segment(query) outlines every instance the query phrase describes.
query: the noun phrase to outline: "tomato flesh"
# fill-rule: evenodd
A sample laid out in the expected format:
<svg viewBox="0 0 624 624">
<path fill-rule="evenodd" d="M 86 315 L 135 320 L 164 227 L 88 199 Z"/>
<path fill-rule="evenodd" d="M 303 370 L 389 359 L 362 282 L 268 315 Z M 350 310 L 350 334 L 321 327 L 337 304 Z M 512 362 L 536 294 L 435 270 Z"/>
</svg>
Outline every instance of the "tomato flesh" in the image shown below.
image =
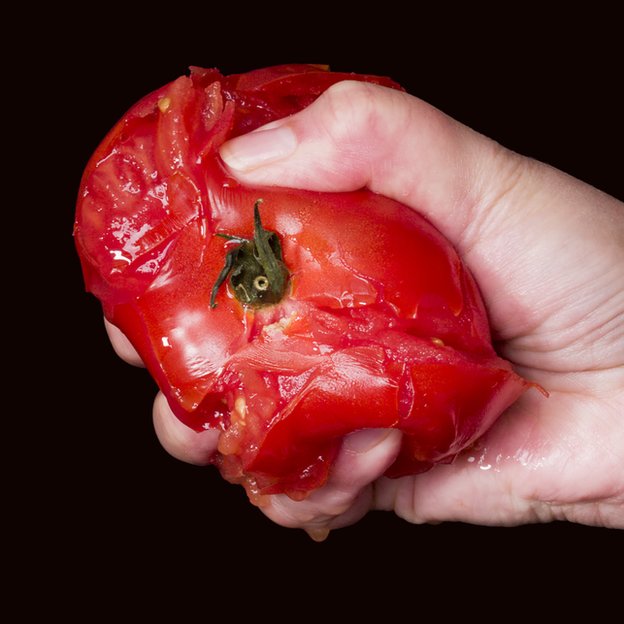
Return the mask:
<svg viewBox="0 0 624 624">
<path fill-rule="evenodd" d="M 396 477 L 425 470 L 438 462 L 448 462 L 483 433 L 528 386 L 492 348 L 485 308 L 473 278 L 447 240 L 419 214 L 404 205 L 366 190 L 340 194 L 242 186 L 225 171 L 216 151 L 225 140 L 302 109 L 331 85 L 347 78 L 400 88 L 389 79 L 331 72 L 319 65 L 286 65 L 225 77 L 213 69 L 192 68 L 190 77 L 181 77 L 138 102 L 109 133 L 87 165 L 80 188 L 74 233 L 87 288 L 101 300 L 106 317 L 128 336 L 168 400 L 175 414 L 192 429 L 220 428 L 219 448 L 213 459 L 227 479 L 244 484 L 251 496 L 283 492 L 299 499 L 325 482 L 345 434 L 367 427 L 399 428 L 404 434 L 400 454 L 386 474 Z M 219 235 L 253 238 L 253 205 L 260 198 L 263 228 L 278 234 L 290 281 L 281 302 L 260 309 L 241 304 L 227 283 L 217 292 L 215 308 L 210 306 L 211 291 L 235 242 Z"/>
</svg>

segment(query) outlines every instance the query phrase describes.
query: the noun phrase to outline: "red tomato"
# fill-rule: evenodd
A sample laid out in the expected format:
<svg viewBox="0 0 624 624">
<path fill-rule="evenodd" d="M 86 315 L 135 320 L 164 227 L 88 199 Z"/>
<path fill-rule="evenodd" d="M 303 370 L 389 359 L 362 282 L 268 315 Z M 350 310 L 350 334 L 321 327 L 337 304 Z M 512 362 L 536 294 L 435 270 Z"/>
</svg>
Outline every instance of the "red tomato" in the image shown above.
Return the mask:
<svg viewBox="0 0 624 624">
<path fill-rule="evenodd" d="M 401 453 L 387 474 L 394 477 L 424 471 L 437 462 L 448 462 L 485 431 L 528 385 L 492 349 L 485 309 L 473 279 L 446 238 L 412 209 L 368 191 L 332 194 L 273 188 L 254 189 L 242 186 L 227 174 L 216 152 L 222 141 L 302 109 L 333 83 L 349 78 L 400 88 L 387 78 L 335 73 L 319 65 L 284 65 L 223 78 L 218 71 L 197 68 L 139 101 L 109 133 L 88 164 L 80 188 L 74 234 L 88 289 L 101 299 L 106 317 L 123 330 L 137 349 L 177 416 L 192 429 L 219 428 L 222 432 L 214 461 L 228 480 L 243 483 L 250 495 L 285 492 L 297 499 L 323 484 L 345 434 L 366 427 L 397 427 L 404 433 Z"/>
</svg>

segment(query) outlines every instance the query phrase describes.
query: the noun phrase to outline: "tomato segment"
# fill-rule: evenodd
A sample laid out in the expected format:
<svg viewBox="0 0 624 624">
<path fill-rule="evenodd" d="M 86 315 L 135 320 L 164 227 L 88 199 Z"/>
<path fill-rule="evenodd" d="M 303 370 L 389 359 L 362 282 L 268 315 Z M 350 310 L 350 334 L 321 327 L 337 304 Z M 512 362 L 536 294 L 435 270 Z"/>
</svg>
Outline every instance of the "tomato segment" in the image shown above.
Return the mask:
<svg viewBox="0 0 624 624">
<path fill-rule="evenodd" d="M 389 78 L 332 73 L 320 65 L 286 65 L 225 77 L 213 69 L 192 68 L 190 77 L 182 77 L 151 94 L 133 107 L 107 136 L 87 166 L 80 189 L 74 233 L 87 288 L 101 299 L 106 316 L 129 337 L 179 418 L 196 431 L 214 427 L 222 430 L 214 462 L 228 480 L 245 484 L 250 495 L 284 492 L 298 499 L 324 483 L 345 434 L 367 427 L 399 428 L 404 434 L 400 454 L 387 473 L 390 477 L 411 474 L 449 460 L 483 433 L 529 385 L 495 354 L 491 344 L 485 308 L 473 278 L 444 236 L 411 208 L 365 190 L 342 194 L 318 193 L 282 188 L 248 188 L 228 175 L 216 152 L 225 140 L 302 109 L 338 80 L 355 79 L 399 89 Z M 240 252 L 236 249 L 262 232 L 285 267 L 283 295 L 265 298 L 270 305 L 257 306 L 234 291 L 242 286 L 239 267 L 231 267 L 233 277 L 222 278 L 225 259 L 261 254 L 251 243 Z M 262 261 L 249 279 L 263 291 L 268 287 Z"/>
</svg>

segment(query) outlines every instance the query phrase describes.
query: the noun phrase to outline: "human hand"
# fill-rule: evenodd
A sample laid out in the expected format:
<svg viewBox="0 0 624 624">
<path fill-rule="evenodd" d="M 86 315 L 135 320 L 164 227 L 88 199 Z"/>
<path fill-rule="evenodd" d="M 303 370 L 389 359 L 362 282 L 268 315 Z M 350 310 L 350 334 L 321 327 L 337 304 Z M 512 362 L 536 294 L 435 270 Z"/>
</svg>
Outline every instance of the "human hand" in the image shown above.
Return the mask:
<svg viewBox="0 0 624 624">
<path fill-rule="evenodd" d="M 348 436 L 328 483 L 300 503 L 281 495 L 267 498 L 262 510 L 277 523 L 304 528 L 320 539 L 331 529 L 353 523 L 371 509 L 390 509 L 411 522 L 465 521 L 486 524 L 512 524 L 563 519 L 590 524 L 624 527 L 624 296 L 624 206 L 616 200 L 556 170 L 510 152 L 410 95 L 366 84 L 345 82 L 331 88 L 306 110 L 225 144 L 221 154 L 233 174 L 244 183 L 286 186 L 326 191 L 345 191 L 365 187 L 403 202 L 422 213 L 452 241 L 480 284 L 499 353 L 511 361 L 522 375 L 550 391 L 548 400 L 531 390 L 504 414 L 486 436 L 448 465 L 440 465 L 425 474 L 393 480 L 381 476 L 398 451 L 401 435 L 395 431 L 361 431 Z M 177 457 L 200 464 L 216 443 L 217 432 L 195 434 L 176 421 L 161 398 L 155 406 L 156 429 L 163 445 Z"/>
</svg>

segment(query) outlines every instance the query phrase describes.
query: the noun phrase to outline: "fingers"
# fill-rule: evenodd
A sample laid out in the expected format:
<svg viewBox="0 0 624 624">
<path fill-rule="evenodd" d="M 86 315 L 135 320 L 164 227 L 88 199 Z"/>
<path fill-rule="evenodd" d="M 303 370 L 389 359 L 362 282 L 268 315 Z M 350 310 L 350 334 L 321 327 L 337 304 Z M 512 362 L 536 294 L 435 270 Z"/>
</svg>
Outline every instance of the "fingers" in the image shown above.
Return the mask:
<svg viewBox="0 0 624 624">
<path fill-rule="evenodd" d="M 356 522 L 368 512 L 372 504 L 372 483 L 382 475 L 395 459 L 400 447 L 401 435 L 398 430 L 370 429 L 355 432 L 346 437 L 340 454 L 332 469 L 331 475 L 325 486 L 314 492 L 305 501 L 294 501 L 285 495 L 274 495 L 266 498 L 261 508 L 266 515 L 280 525 L 305 529 L 316 540 L 323 540 L 331 529 L 347 526 Z M 156 433 L 163 447 L 173 456 L 185 462 L 200 465 L 207 465 L 216 450 L 220 431 L 212 430 L 198 433 L 185 426 L 172 412 L 165 397 L 159 392 L 154 403 L 153 417 Z"/>
<path fill-rule="evenodd" d="M 321 541 L 326 537 L 330 530 L 353 524 L 369 511 L 373 499 L 372 483 L 381 476 L 394 460 L 399 450 L 402 436 L 398 430 L 376 429 L 368 429 L 355 432 L 345 438 L 342 449 L 326 484 L 303 501 L 294 501 L 285 495 L 275 495 L 268 498 L 266 503 L 261 508 L 266 515 L 278 524 L 289 527 L 304 528 L 314 540 Z"/>
<path fill-rule="evenodd" d="M 153 407 L 153 419 L 155 430 L 160 442 L 166 451 L 176 458 L 191 464 L 202 465 L 208 464 L 217 447 L 220 431 L 216 429 L 197 432 L 183 424 L 173 413 L 166 399 L 162 393 L 158 393 Z"/>
<path fill-rule="evenodd" d="M 196 432 L 185 425 L 174 415 L 166 399 L 162 393 L 158 393 L 154 403 L 153 412 L 153 419 L 155 430 L 160 442 L 166 451 L 176 458 L 189 463 L 200 465 L 208 464 L 216 449 L 220 431 L 216 430 L 210 430 L 203 432 Z M 141 358 L 123 332 L 105 318 L 105 326 L 113 347 L 118 356 L 130 364 L 137 366 L 144 366 Z"/>
<path fill-rule="evenodd" d="M 143 361 L 128 339 L 122 331 L 106 319 L 104 319 L 105 327 L 114 350 L 119 357 L 131 365 L 142 367 L 144 366 Z"/>
</svg>

